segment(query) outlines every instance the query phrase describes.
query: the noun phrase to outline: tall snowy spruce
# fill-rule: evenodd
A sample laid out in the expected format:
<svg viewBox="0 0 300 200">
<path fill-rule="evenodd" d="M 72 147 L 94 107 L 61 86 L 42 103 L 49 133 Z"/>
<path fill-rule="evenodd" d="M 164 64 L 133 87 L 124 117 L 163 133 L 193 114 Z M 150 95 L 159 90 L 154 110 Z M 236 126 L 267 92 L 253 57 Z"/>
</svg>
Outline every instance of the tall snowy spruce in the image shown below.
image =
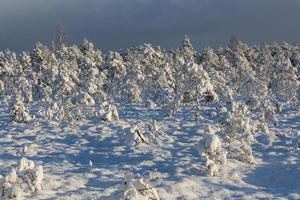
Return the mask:
<svg viewBox="0 0 300 200">
<path fill-rule="evenodd" d="M 172 101 L 170 107 L 169 115 L 174 115 L 177 110 L 182 104 L 187 103 L 189 104 L 194 103 L 196 111 L 200 105 L 201 98 L 208 102 L 213 101 L 217 101 L 218 97 L 214 90 L 214 87 L 207 72 L 205 70 L 201 64 L 197 64 L 195 60 L 195 52 L 189 38 L 185 36 L 180 49 L 175 50 L 172 54 L 173 59 L 172 63 L 174 66 L 174 83 L 173 90 L 174 96 Z"/>
</svg>

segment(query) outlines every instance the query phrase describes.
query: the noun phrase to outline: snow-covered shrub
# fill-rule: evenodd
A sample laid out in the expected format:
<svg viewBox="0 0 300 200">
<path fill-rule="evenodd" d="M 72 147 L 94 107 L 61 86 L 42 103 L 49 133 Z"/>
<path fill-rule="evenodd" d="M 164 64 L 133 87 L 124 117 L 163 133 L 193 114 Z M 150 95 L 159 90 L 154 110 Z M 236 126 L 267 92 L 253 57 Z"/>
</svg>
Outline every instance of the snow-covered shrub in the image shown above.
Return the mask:
<svg viewBox="0 0 300 200">
<path fill-rule="evenodd" d="M 24 145 L 21 150 L 20 153 L 21 158 L 22 157 L 26 156 L 26 155 L 28 151 L 28 145 Z"/>
<path fill-rule="evenodd" d="M 265 119 L 265 117 L 262 113 L 258 118 L 257 122 L 256 129 L 255 131 L 258 132 L 263 133 L 268 135 L 270 133 L 268 125 Z"/>
<path fill-rule="evenodd" d="M 133 145 L 141 143 L 148 143 L 149 141 L 149 139 L 144 135 L 145 133 L 143 132 L 144 126 L 143 128 L 144 124 L 143 123 L 139 123 L 133 126 L 128 129 L 125 130 L 124 140 L 126 145 Z"/>
<path fill-rule="evenodd" d="M 52 120 L 54 114 L 53 105 L 47 105 L 44 111 L 42 111 L 42 113 L 43 117 L 44 117 L 48 120 Z"/>
<path fill-rule="evenodd" d="M 296 143 L 296 148 L 299 148 L 300 150 L 300 131 L 296 132 L 295 131 Z"/>
<path fill-rule="evenodd" d="M 33 101 L 32 86 L 32 85 L 28 79 L 22 74 L 22 75 L 16 78 L 15 81 L 16 87 L 16 91 L 22 96 L 22 100 L 26 103 L 31 102 Z"/>
<path fill-rule="evenodd" d="M 71 106 L 73 107 L 68 108 L 68 112 L 66 116 L 66 117 L 69 122 L 73 122 L 74 120 L 77 121 L 81 120 L 85 117 L 85 113 L 83 113 L 80 107 L 76 106 Z"/>
<path fill-rule="evenodd" d="M 21 180 L 25 183 L 26 183 L 29 188 L 34 192 L 37 191 L 41 191 L 42 187 L 42 182 L 44 174 L 43 173 L 43 168 L 41 165 L 35 166 L 34 162 L 25 158 L 21 158 L 18 170 L 18 175 Z"/>
<path fill-rule="evenodd" d="M 175 73 L 174 94 L 174 98 L 170 106 L 169 115 L 173 115 L 180 106 L 184 104 L 189 104 L 194 103 L 195 109 L 196 111 L 200 106 L 200 102 L 210 103 L 211 102 L 218 102 L 218 95 L 215 93 L 213 84 L 211 82 L 210 78 L 208 74 L 203 67 L 203 66 L 196 63 L 191 62 L 185 63 L 183 58 L 179 55 L 174 55 L 175 59 Z"/>
<path fill-rule="evenodd" d="M 156 103 L 150 100 L 149 99 L 146 103 L 146 107 L 150 109 L 153 109 L 157 107 Z"/>
<path fill-rule="evenodd" d="M 64 104 L 64 108 L 66 113 L 66 117 L 69 121 L 73 121 L 73 120 L 77 121 L 82 119 L 88 116 L 90 116 L 94 114 L 94 107 L 96 103 L 94 99 L 89 93 L 85 92 L 78 92 L 80 93 L 74 95 L 69 102 L 69 100 L 66 100 Z"/>
<path fill-rule="evenodd" d="M 221 124 L 223 124 L 226 120 L 228 116 L 229 112 L 227 108 L 224 106 L 220 106 L 216 108 L 218 109 L 217 110 L 216 113 L 217 111 L 217 116 L 216 120 Z"/>
<path fill-rule="evenodd" d="M 119 120 L 119 116 L 118 111 L 116 105 L 112 104 L 111 103 L 108 107 L 108 108 L 107 112 L 103 115 L 102 119 L 106 121 L 115 121 Z"/>
<path fill-rule="evenodd" d="M 12 169 L 5 177 L 0 180 L 0 199 L 7 200 L 19 200 L 21 199 L 22 191 L 20 185 L 20 181 L 15 169 Z"/>
<path fill-rule="evenodd" d="M 59 122 L 63 121 L 64 119 L 68 121 L 69 123 L 73 123 L 74 121 L 78 121 L 85 117 L 84 109 L 82 105 L 74 105 L 71 101 L 67 100 L 66 101 L 62 103 L 64 104 L 56 102 L 47 104 L 47 105 L 41 115 L 45 118 L 50 121 L 54 121 Z"/>
<path fill-rule="evenodd" d="M 158 186 L 161 182 L 160 178 L 155 174 L 154 173 L 150 173 L 144 176 L 135 176 L 127 174 L 125 175 L 125 179 L 123 183 L 120 185 L 119 189 L 123 194 L 123 199 L 126 200 L 158 200 L 160 199 L 156 190 L 154 187 Z"/>
<path fill-rule="evenodd" d="M 137 83 L 133 82 L 135 81 L 130 81 L 129 83 L 129 80 L 127 84 L 126 82 L 126 84 L 128 88 L 126 92 L 127 93 L 127 97 L 130 103 L 133 104 L 140 104 L 138 103 L 142 102 L 141 95 L 141 90 Z"/>
<path fill-rule="evenodd" d="M 121 92 L 120 88 L 122 87 L 122 78 L 125 76 L 126 72 L 126 67 L 123 59 L 119 52 L 109 52 L 109 54 L 104 65 L 105 70 L 107 70 L 107 78 L 109 82 L 107 90 L 109 90 L 109 95 L 120 95 Z"/>
<path fill-rule="evenodd" d="M 24 157 L 31 154 L 35 154 L 37 149 L 37 145 L 33 143 L 29 143 L 31 144 L 25 144 L 18 150 L 17 155 L 22 158 L 23 157 Z"/>
<path fill-rule="evenodd" d="M 55 103 L 51 103 L 47 105 L 43 114 L 46 119 L 50 120 L 57 119 L 57 114 L 61 109 L 56 101 Z"/>
<path fill-rule="evenodd" d="M 297 94 L 297 90 L 298 86 L 297 77 L 290 61 L 290 59 L 282 58 L 284 57 L 279 57 L 274 67 L 273 65 L 272 72 L 271 83 L 270 85 L 272 92 L 277 99 L 279 100 L 288 101 L 294 98 Z"/>
<path fill-rule="evenodd" d="M 16 100 L 13 106 L 12 111 L 11 113 L 14 121 L 19 122 L 24 122 L 24 123 L 28 122 L 32 119 L 30 115 L 29 114 L 28 110 L 25 106 L 23 102 L 21 97 L 19 96 L 17 96 Z"/>
<path fill-rule="evenodd" d="M 20 200 L 21 198 L 22 192 L 26 190 L 26 189 L 30 189 L 31 192 L 41 191 L 42 187 L 43 173 L 43 168 L 41 165 L 37 166 L 35 166 L 34 162 L 25 158 L 21 158 L 19 165 L 17 169 L 13 168 L 4 178 L 0 180 L 0 199 L 7 200 Z"/>
<path fill-rule="evenodd" d="M 1 80 L 0 81 L 0 96 L 1 98 L 4 92 L 5 88 L 4 82 Z"/>
<path fill-rule="evenodd" d="M 23 172 L 27 170 L 31 170 L 34 169 L 35 165 L 34 162 L 25 158 L 21 158 L 19 165 L 18 171 L 21 175 L 22 173 Z"/>
<path fill-rule="evenodd" d="M 152 133 L 154 133 L 158 132 L 160 127 L 159 126 L 159 125 L 156 120 L 153 120 L 152 122 L 148 124 L 149 131 Z"/>
<path fill-rule="evenodd" d="M 254 139 L 253 134 L 254 128 L 250 123 L 250 119 L 248 116 L 249 113 L 244 104 L 237 104 L 238 108 L 234 109 L 235 111 L 230 113 L 224 124 L 222 126 L 222 135 L 224 139 L 226 145 L 228 149 L 228 156 L 239 160 L 245 162 L 250 163 L 254 163 L 254 158 L 252 154 L 252 149 L 251 145 L 252 145 Z"/>
<path fill-rule="evenodd" d="M 51 121 L 51 120 L 60 122 L 64 119 L 65 115 L 65 110 L 64 106 L 56 102 L 50 104 L 48 104 L 44 112 L 43 111 L 43 116 L 47 119 Z"/>
<path fill-rule="evenodd" d="M 73 99 L 71 100 L 73 104 L 77 105 L 88 106 L 93 106 L 95 105 L 95 101 L 92 96 L 91 97 L 88 93 L 84 92 L 80 92 L 79 94 L 75 95 Z"/>
<path fill-rule="evenodd" d="M 135 145 L 140 143 L 144 143 L 148 144 L 153 143 L 158 143 L 159 141 L 158 137 L 161 135 L 161 134 L 158 129 L 159 129 L 157 122 L 155 120 L 150 123 L 148 123 L 140 122 L 125 130 L 124 134 L 124 141 L 126 145 L 130 146 Z"/>
<path fill-rule="evenodd" d="M 199 154 L 201 157 L 205 162 L 204 166 L 207 170 L 209 175 L 212 176 L 218 176 L 219 174 L 219 168 L 227 163 L 227 152 L 226 152 L 222 150 L 221 141 L 219 137 L 215 134 L 215 130 L 212 129 L 210 125 L 208 127 L 204 134 L 202 134 L 202 137 L 197 145 L 197 149 Z"/>
<path fill-rule="evenodd" d="M 274 105 L 269 101 L 267 101 L 263 103 L 261 107 L 263 114 L 264 112 L 264 117 L 265 121 L 274 125 L 274 126 L 278 126 L 278 120 L 276 116 L 275 109 Z"/>
</svg>

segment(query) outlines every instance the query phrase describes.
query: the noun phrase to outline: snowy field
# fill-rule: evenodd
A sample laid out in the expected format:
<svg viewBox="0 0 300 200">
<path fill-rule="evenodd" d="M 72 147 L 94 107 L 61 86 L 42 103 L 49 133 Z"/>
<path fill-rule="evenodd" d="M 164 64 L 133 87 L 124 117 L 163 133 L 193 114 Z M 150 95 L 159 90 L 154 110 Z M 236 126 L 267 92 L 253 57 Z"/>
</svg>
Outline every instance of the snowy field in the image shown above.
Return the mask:
<svg viewBox="0 0 300 200">
<path fill-rule="evenodd" d="M 120 120 L 115 122 L 105 122 L 100 119 L 94 118 L 87 119 L 73 125 L 55 123 L 47 121 L 37 115 L 33 123 L 25 124 L 11 123 L 8 108 L 1 106 L 0 153 L 0 164 L 1 174 L 6 174 L 11 167 L 17 166 L 20 159 L 19 153 L 24 145 L 30 146 L 25 157 L 44 167 L 44 177 L 42 185 L 43 190 L 37 194 L 23 193 L 24 199 L 122 199 L 123 194 L 119 189 L 124 181 L 124 175 L 129 172 L 143 174 L 149 172 L 156 172 L 161 179 L 156 187 L 157 193 L 161 199 L 246 199 L 300 199 L 300 156 L 296 138 L 291 131 L 300 131 L 300 113 L 284 110 L 278 114 L 279 126 L 270 128 L 270 135 L 256 135 L 253 151 L 256 163 L 250 165 L 229 158 L 226 166 L 221 169 L 220 176 L 213 177 L 208 176 L 201 164 L 199 155 L 195 147 L 200 137 L 198 130 L 204 129 L 207 124 L 214 124 L 213 119 L 207 114 L 211 111 L 207 106 L 202 109 L 203 117 L 198 127 L 190 117 L 191 109 L 187 107 L 183 108 L 174 117 L 165 117 L 165 113 L 158 108 L 150 109 L 128 106 L 120 106 L 119 110 Z M 129 126 L 138 122 L 147 122 L 155 119 L 159 127 L 159 142 L 151 144 L 141 144 L 130 147 L 124 143 L 124 133 Z M 33 105 L 30 110 L 30 114 L 36 114 Z M 92 167 L 88 165 L 91 159 Z"/>
</svg>

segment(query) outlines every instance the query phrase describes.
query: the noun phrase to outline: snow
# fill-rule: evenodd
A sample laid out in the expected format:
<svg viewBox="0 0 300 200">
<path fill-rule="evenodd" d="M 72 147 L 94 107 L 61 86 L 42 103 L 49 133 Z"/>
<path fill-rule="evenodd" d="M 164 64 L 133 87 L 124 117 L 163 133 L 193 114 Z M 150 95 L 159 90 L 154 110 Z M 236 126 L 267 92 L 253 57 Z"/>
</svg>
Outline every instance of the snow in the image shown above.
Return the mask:
<svg viewBox="0 0 300 200">
<path fill-rule="evenodd" d="M 201 162 L 198 152 L 194 147 L 197 143 L 199 138 L 199 129 L 205 130 L 210 123 L 208 114 L 201 127 L 195 125 L 187 116 L 191 108 L 183 108 L 173 117 L 168 118 L 162 117 L 163 113 L 160 109 L 150 110 L 145 108 L 132 106 L 118 106 L 120 119 L 114 123 L 91 120 L 85 120 L 75 125 L 60 124 L 36 117 L 37 125 L 32 123 L 14 124 L 9 123 L 9 115 L 5 107 L 1 106 L 1 119 L 0 142 L 1 146 L 0 157 L 0 164 L 1 174 L 5 174 L 12 167 L 18 165 L 19 158 L 18 149 L 23 149 L 25 145 L 35 144 L 35 151 L 26 151 L 27 158 L 43 166 L 44 174 L 41 191 L 34 195 L 25 191 L 23 197 L 27 199 L 121 199 L 123 194 L 118 188 L 123 184 L 125 174 L 129 172 L 135 174 L 156 171 L 163 181 L 155 188 L 160 199 L 257 199 L 261 198 L 270 199 L 298 199 L 300 195 L 299 183 L 300 177 L 300 160 L 299 149 L 296 148 L 298 138 L 288 132 L 290 126 L 299 131 L 299 113 L 293 112 L 287 112 L 287 116 L 282 118 L 279 115 L 279 126 L 269 128 L 275 134 L 272 145 L 267 146 L 261 143 L 256 143 L 253 148 L 253 153 L 258 160 L 258 164 L 250 165 L 229 158 L 226 165 L 220 169 L 219 177 L 209 177 L 201 166 Z M 122 131 L 131 125 L 142 121 L 147 122 L 155 119 L 160 124 L 159 129 L 164 130 L 168 136 L 168 140 L 162 140 L 160 145 L 156 144 L 145 144 L 141 146 L 130 148 L 121 140 Z M 28 110 L 34 110 L 34 104 Z"/>
</svg>

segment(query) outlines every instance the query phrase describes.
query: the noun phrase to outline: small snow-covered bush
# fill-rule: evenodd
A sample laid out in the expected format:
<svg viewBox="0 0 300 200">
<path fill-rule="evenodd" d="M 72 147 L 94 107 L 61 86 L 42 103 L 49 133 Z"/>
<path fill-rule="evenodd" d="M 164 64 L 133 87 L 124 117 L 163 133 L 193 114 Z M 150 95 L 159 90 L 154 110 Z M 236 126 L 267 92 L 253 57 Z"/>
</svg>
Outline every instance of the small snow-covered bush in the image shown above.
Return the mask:
<svg viewBox="0 0 300 200">
<path fill-rule="evenodd" d="M 21 174 L 24 172 L 26 172 L 26 170 L 30 170 L 34 169 L 35 165 L 34 162 L 25 158 L 21 158 L 19 165 L 18 171 L 20 175 Z"/>
<path fill-rule="evenodd" d="M 5 177 L 0 180 L 0 199 L 7 200 L 19 200 L 21 199 L 22 191 L 19 182 L 20 182 L 15 169 L 12 169 Z"/>
<path fill-rule="evenodd" d="M 26 156 L 30 154 L 35 154 L 37 149 L 37 145 L 33 143 L 29 144 L 25 144 L 17 151 L 17 155 L 21 157 L 21 158 Z"/>
<path fill-rule="evenodd" d="M 125 179 L 123 183 L 120 185 L 119 189 L 123 194 L 123 199 L 126 200 L 158 200 L 160 199 L 156 190 L 154 187 L 158 186 L 161 182 L 160 178 L 155 174 L 153 173 L 149 173 L 148 175 L 142 176 L 125 175 Z"/>
<path fill-rule="evenodd" d="M 44 116 L 47 120 L 51 120 L 53 118 L 54 112 L 52 106 L 49 105 L 47 106 L 45 111 L 42 111 L 42 112 L 43 118 Z"/>
<path fill-rule="evenodd" d="M 140 126 L 144 125 L 143 123 L 139 123 L 131 127 L 125 131 L 124 140 L 126 145 L 134 145 L 140 143 L 148 143 L 148 139 L 144 134 L 142 131 L 142 127 Z"/>
<path fill-rule="evenodd" d="M 267 103 L 263 104 L 262 108 L 264 113 L 265 121 L 266 121 L 273 124 L 274 126 L 278 126 L 278 120 L 276 116 L 275 110 L 275 106 L 272 106 L 270 105 L 271 103 L 267 101 Z"/>
<path fill-rule="evenodd" d="M 92 96 L 89 95 L 89 94 L 85 92 L 81 92 L 75 96 L 72 100 L 73 105 L 74 104 L 78 104 L 84 106 L 93 106 L 95 105 L 95 101 Z"/>
<path fill-rule="evenodd" d="M 17 96 L 16 100 L 13 106 L 13 108 L 11 113 L 14 121 L 18 122 L 22 122 L 24 123 L 28 122 L 32 119 L 30 115 L 29 114 L 28 110 L 25 106 L 21 97 L 19 96 Z"/>
<path fill-rule="evenodd" d="M 212 155 L 221 152 L 221 141 L 217 135 L 216 135 L 214 130 L 209 126 L 207 132 L 205 133 L 208 133 L 204 135 L 205 142 L 204 145 L 206 152 Z"/>
<path fill-rule="evenodd" d="M 56 102 L 55 102 L 47 105 L 45 109 L 42 113 L 42 116 L 46 118 L 47 120 L 52 121 L 60 122 L 64 120 L 65 119 L 72 120 L 77 117 L 74 117 L 74 111 L 72 111 L 69 105 L 65 104 L 66 105 Z"/>
<path fill-rule="evenodd" d="M 111 121 L 115 121 L 119 120 L 119 116 L 118 111 L 116 106 L 112 104 L 111 103 L 108 107 L 108 109 L 106 113 L 104 114 L 102 118 L 103 118 L 103 120 L 111 122 Z"/>
<path fill-rule="evenodd" d="M 35 166 L 34 162 L 25 158 L 22 158 L 17 169 L 13 168 L 0 182 L 0 194 L 1 200 L 19 200 L 21 199 L 21 195 L 24 189 L 26 190 L 28 187 L 32 192 L 41 191 L 42 189 L 42 182 L 44 174 L 43 173 L 43 168 L 41 165 L 37 166 Z"/>
<path fill-rule="evenodd" d="M 156 103 L 150 100 L 149 99 L 146 103 L 146 107 L 150 109 L 153 109 L 157 107 Z"/>
<path fill-rule="evenodd" d="M 20 161 L 18 172 L 18 176 L 30 187 L 31 191 L 35 192 L 36 191 L 41 191 L 42 187 L 42 182 L 44 174 L 43 173 L 43 168 L 41 165 L 35 166 L 34 162 L 25 158 L 22 158 Z"/>
<path fill-rule="evenodd" d="M 300 150 L 300 131 L 296 132 L 295 131 L 296 143 L 296 148 L 299 148 Z"/>
<path fill-rule="evenodd" d="M 217 108 L 217 121 L 221 124 L 223 124 L 225 121 L 227 117 L 229 112 L 227 108 L 225 106 L 221 106 Z"/>
<path fill-rule="evenodd" d="M 52 117 L 52 120 L 59 121 L 59 122 L 63 120 L 65 116 L 65 113 L 63 105 L 59 105 L 58 103 L 54 103 L 50 108 L 49 106 L 49 110 L 46 111 L 49 112 L 48 114 L 52 113 L 50 114 L 53 114 L 49 116 L 51 116 L 50 120 Z"/>
<path fill-rule="evenodd" d="M 155 120 L 150 123 L 148 123 L 140 122 L 125 130 L 124 137 L 125 144 L 129 146 L 134 145 L 141 143 L 145 143 L 147 144 L 154 143 L 158 143 L 159 141 L 158 137 L 161 134 L 158 129 L 160 128 Z"/>
<path fill-rule="evenodd" d="M 4 82 L 0 80 L 0 96 L 1 96 L 5 89 L 5 87 Z"/>
<path fill-rule="evenodd" d="M 68 111 L 67 118 L 69 122 L 82 120 L 84 116 L 84 114 L 80 108 L 80 107 L 75 106 L 68 109 Z"/>
<path fill-rule="evenodd" d="M 270 133 L 268 125 L 265 119 L 265 116 L 264 115 L 260 115 L 258 118 L 258 121 L 256 127 L 256 132 L 258 132 L 263 133 L 268 135 Z"/>
<path fill-rule="evenodd" d="M 252 124 L 250 124 L 250 118 L 248 117 L 249 113 L 247 109 L 242 104 L 238 104 L 238 108 L 234 109 L 234 111 L 230 113 L 222 126 L 222 135 L 228 150 L 228 156 L 239 160 L 243 162 L 254 163 L 254 158 L 252 154 L 252 148 L 251 146 L 253 142 L 254 138 L 253 134 L 254 128 Z"/>
<path fill-rule="evenodd" d="M 209 125 L 207 129 L 205 132 L 199 142 L 197 146 L 198 153 L 199 153 L 202 158 L 205 162 L 205 165 L 204 165 L 207 170 L 209 175 L 212 176 L 218 176 L 219 174 L 219 168 L 227 163 L 227 153 L 222 150 L 220 138 L 215 134 L 215 130 L 212 129 Z"/>
</svg>

